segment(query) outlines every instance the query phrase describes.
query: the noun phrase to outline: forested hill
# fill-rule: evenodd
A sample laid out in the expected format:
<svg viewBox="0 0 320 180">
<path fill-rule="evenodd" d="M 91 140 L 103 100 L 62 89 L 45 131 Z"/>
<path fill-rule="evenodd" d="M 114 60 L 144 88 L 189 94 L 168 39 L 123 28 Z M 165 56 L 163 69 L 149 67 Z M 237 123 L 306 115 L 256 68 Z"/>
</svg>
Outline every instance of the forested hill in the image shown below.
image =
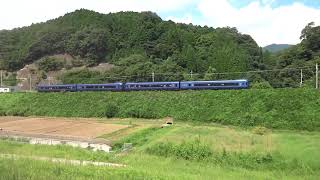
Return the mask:
<svg viewBox="0 0 320 180">
<path fill-rule="evenodd" d="M 303 70 L 303 86 L 314 87 L 315 82 L 314 63 L 320 63 L 320 27 L 310 23 L 301 32 L 301 43 L 275 54 L 264 52 L 250 36 L 238 32 L 236 28 L 213 28 L 182 24 L 162 20 L 159 16 L 151 12 L 125 12 L 102 14 L 92 11 L 81 9 L 50 21 L 8 31 L 4 30 L 0 31 L 0 70 L 16 71 L 29 64 L 36 68 L 24 73 L 22 78 L 18 72 L 17 78 L 26 79 L 30 73 L 35 84 L 40 83 L 43 79 L 47 80 L 51 72 L 59 72 L 58 76 L 54 76 L 59 83 L 92 83 L 138 81 L 150 81 L 152 72 L 156 73 L 156 81 L 187 80 L 195 79 L 201 80 L 247 78 L 251 81 L 251 85 L 258 84 L 261 88 L 280 87 L 300 87 L 301 69 Z M 91 70 L 101 63 L 106 63 L 107 71 L 99 71 Z M 5 76 L 14 85 L 15 73 Z M 227 73 L 230 72 L 244 72 L 253 70 L 257 73 Z M 190 76 L 191 71 L 198 76 Z M 73 67 L 83 68 L 79 70 Z M 221 72 L 225 74 L 217 74 Z"/>
<path fill-rule="evenodd" d="M 149 70 L 156 69 L 160 72 L 170 73 L 185 72 L 193 71 L 199 73 L 210 71 L 222 72 L 245 71 L 259 68 L 261 64 L 261 50 L 253 39 L 248 35 L 241 34 L 234 28 L 213 28 L 182 24 L 177 24 L 171 21 L 164 21 L 154 13 L 150 12 L 144 12 L 140 13 L 132 12 L 123 12 L 106 14 L 102 14 L 92 11 L 81 9 L 58 18 L 46 22 L 12 30 L 4 30 L 0 31 L 0 69 L 11 71 L 17 70 L 44 57 L 59 54 L 68 54 L 82 60 L 81 62 L 74 62 L 72 66 L 80 65 L 93 66 L 102 62 L 107 62 L 119 66 L 132 67 L 129 69 L 145 69 Z M 124 73 L 130 74 L 130 72 L 126 72 L 121 69 L 120 75 Z"/>
</svg>

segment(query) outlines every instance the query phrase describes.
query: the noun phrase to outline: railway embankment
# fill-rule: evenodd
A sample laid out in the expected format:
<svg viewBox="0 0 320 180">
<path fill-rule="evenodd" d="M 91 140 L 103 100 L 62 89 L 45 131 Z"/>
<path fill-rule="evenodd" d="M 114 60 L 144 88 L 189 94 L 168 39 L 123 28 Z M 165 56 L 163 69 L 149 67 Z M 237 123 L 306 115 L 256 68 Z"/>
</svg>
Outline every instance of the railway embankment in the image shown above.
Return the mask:
<svg viewBox="0 0 320 180">
<path fill-rule="evenodd" d="M 255 90 L 251 89 L 249 90 L 205 91 L 173 91 L 169 92 L 165 91 L 117 92 L 85 92 L 63 93 L 13 93 L 0 95 L 0 115 L 5 116 L 41 116 L 64 117 L 128 117 L 152 119 L 156 118 L 171 117 L 179 121 L 208 122 L 246 127 L 253 126 L 264 126 L 269 128 L 307 130 L 311 131 L 320 130 L 320 91 L 309 89 L 277 89 Z"/>
</svg>

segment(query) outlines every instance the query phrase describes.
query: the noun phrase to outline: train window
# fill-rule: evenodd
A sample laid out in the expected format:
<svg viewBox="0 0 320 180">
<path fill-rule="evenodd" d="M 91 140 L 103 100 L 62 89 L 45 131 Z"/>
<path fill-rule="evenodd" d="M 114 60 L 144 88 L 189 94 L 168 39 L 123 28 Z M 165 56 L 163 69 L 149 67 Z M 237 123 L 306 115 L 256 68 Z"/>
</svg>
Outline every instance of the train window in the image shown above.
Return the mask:
<svg viewBox="0 0 320 180">
<path fill-rule="evenodd" d="M 116 86 L 104 86 L 104 88 L 116 88 Z"/>
<path fill-rule="evenodd" d="M 139 85 L 127 85 L 128 88 L 157 88 L 172 87 L 176 86 L 178 85 L 170 84 L 143 84 Z M 112 88 L 117 88 L 117 86 L 111 86 L 113 87 L 109 87 Z"/>
<path fill-rule="evenodd" d="M 141 85 L 140 87 L 150 88 L 151 87 L 156 88 L 171 87 L 174 85 L 172 84 L 147 84 L 145 85 Z"/>
<path fill-rule="evenodd" d="M 210 87 L 215 86 L 219 87 L 228 86 L 237 86 L 240 84 L 238 83 L 203 83 L 197 84 L 198 83 L 194 84 L 194 86 L 199 87 Z"/>
</svg>

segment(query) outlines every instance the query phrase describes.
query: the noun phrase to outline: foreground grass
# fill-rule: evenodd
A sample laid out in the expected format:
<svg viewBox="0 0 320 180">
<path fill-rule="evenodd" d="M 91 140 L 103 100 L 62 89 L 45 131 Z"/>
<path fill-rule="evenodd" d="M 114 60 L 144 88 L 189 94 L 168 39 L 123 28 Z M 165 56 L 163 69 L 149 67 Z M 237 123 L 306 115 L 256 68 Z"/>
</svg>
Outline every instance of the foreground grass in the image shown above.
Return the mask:
<svg viewBox="0 0 320 180">
<path fill-rule="evenodd" d="M 130 169 L 121 169 L 106 167 L 82 166 L 77 166 L 65 164 L 58 164 L 42 161 L 38 161 L 27 159 L 11 160 L 13 159 L 0 159 L 0 179 L 6 180 L 15 179 L 22 179 L 20 180 L 29 179 L 43 180 L 60 179 L 108 179 L 139 179 L 150 176 L 141 172 Z M 152 178 L 157 178 L 153 176 Z"/>
<path fill-rule="evenodd" d="M 47 162 L 24 159 L 17 161 L 5 159 L 0 159 L 0 179 L 64 179 L 213 179 L 288 179 L 318 179 L 320 173 L 311 173 L 297 170 L 292 172 L 284 172 L 280 170 L 250 170 L 243 168 L 234 168 L 215 165 L 207 163 L 201 163 L 195 162 L 191 163 L 187 161 L 157 157 L 146 155 L 134 154 L 126 158 L 128 162 L 131 161 L 130 166 L 123 168 L 97 167 L 89 166 L 76 166 L 65 164 L 55 164 Z"/>
<path fill-rule="evenodd" d="M 80 160 L 101 161 L 102 162 L 112 162 L 116 161 L 113 156 L 107 153 L 101 152 L 95 152 L 89 149 L 74 148 L 74 147 L 62 145 L 53 146 L 45 145 L 33 145 L 23 142 L 18 142 L 10 140 L 0 140 L 0 153 L 3 154 L 14 154 L 28 156 L 37 156 L 57 158 L 71 159 Z"/>
<path fill-rule="evenodd" d="M 0 140 L 0 153 L 6 153 L 23 155 L 42 156 L 74 159 L 117 162 L 128 166 L 119 168 L 84 166 L 78 166 L 38 161 L 29 159 L 13 160 L 0 158 L 0 174 L 2 179 L 214 179 L 318 179 L 320 175 L 320 164 L 319 160 L 320 154 L 320 132 L 290 131 L 269 131 L 262 135 L 255 134 L 251 129 L 247 129 L 209 125 L 190 125 L 177 121 L 174 126 L 166 128 L 159 128 L 153 127 L 143 128 L 121 137 L 115 142 L 118 153 L 107 154 L 100 152 L 93 152 L 81 149 L 62 146 L 31 145 L 7 140 Z M 120 145 L 126 142 L 133 143 L 134 147 L 132 151 L 124 153 L 120 151 Z M 172 150 L 170 144 L 179 149 Z M 159 144 L 165 145 L 158 148 Z M 201 146 L 199 150 L 197 143 Z"/>
<path fill-rule="evenodd" d="M 320 117 L 316 114 L 319 110 L 320 100 L 319 98 L 320 92 L 315 90 L 297 89 L 251 90 L 203 91 L 156 92 L 158 91 L 132 92 L 92 92 L 70 93 L 22 93 L 0 94 L 0 115 L 29 116 L 33 115 L 42 116 L 87 117 L 113 117 L 160 118 L 169 116 L 182 121 L 209 122 L 246 127 L 255 126 L 259 125 L 271 128 L 286 129 L 311 130 L 320 130 Z"/>
</svg>

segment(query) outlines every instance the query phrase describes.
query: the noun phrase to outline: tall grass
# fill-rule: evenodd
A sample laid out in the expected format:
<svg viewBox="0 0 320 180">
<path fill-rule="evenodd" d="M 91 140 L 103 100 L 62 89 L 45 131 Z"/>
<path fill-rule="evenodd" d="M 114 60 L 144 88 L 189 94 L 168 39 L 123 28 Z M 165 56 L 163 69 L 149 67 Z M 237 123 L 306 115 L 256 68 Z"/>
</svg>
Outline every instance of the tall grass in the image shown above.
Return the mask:
<svg viewBox="0 0 320 180">
<path fill-rule="evenodd" d="M 114 150 L 120 150 L 124 143 L 132 143 L 133 148 L 134 147 L 138 146 L 142 146 L 149 143 L 153 140 L 154 140 L 154 136 L 159 135 L 163 136 L 166 130 L 167 132 L 167 129 L 162 129 L 158 127 L 151 127 L 139 131 L 129 135 L 115 142 L 114 142 L 113 146 L 112 146 Z"/>
<path fill-rule="evenodd" d="M 132 169 L 121 169 L 106 167 L 82 166 L 77 166 L 60 163 L 52 163 L 43 161 L 39 161 L 27 159 L 21 159 L 17 160 L 9 159 L 0 159 L 0 180 L 23 180 L 27 179 L 42 180 L 58 180 L 63 179 L 67 180 L 72 179 L 79 179 L 81 180 L 92 179 L 141 179 L 147 178 L 152 179 L 161 179 L 161 177 L 154 176 L 145 172 Z"/>
<path fill-rule="evenodd" d="M 174 119 L 184 121 L 213 122 L 232 125 L 237 125 L 245 127 L 250 126 L 262 126 L 270 128 L 309 130 L 320 130 L 320 117 L 318 113 L 320 105 L 319 91 L 308 89 L 281 89 L 255 90 L 202 91 L 156 92 L 158 91 L 134 92 L 92 92 L 70 93 L 24 93 L 0 94 L 0 115 L 28 116 L 32 115 L 47 116 L 82 117 L 127 117 L 152 118 L 173 117 Z"/>
<path fill-rule="evenodd" d="M 158 143 L 149 147 L 144 151 L 147 153 L 153 155 L 178 159 L 182 159 L 190 161 L 194 161 L 210 163 L 221 166 L 226 167 L 241 167 L 246 169 L 255 170 L 266 170 L 279 169 L 286 172 L 295 171 L 300 171 L 306 173 L 313 173 L 319 170 L 317 167 L 311 166 L 303 162 L 296 159 L 287 159 L 278 152 L 227 152 L 225 149 L 221 152 L 216 152 L 210 149 L 210 146 L 196 139 L 197 140 L 192 140 L 186 141 L 180 144 L 176 144 L 169 142 L 163 143 L 165 142 Z"/>
<path fill-rule="evenodd" d="M 41 156 L 46 157 L 63 158 L 68 159 L 85 160 L 96 161 L 111 162 L 115 161 L 115 160 L 112 155 L 104 152 L 95 152 L 89 149 L 74 148 L 74 147 L 63 145 L 54 146 L 46 145 L 32 145 L 24 142 L 20 142 L 8 140 L 0 140 L 0 153 L 7 154 L 14 154 L 28 156 Z"/>
<path fill-rule="evenodd" d="M 199 140 L 195 140 L 191 141 L 185 141 L 182 143 L 178 145 L 169 142 L 167 143 L 159 143 L 152 146 L 146 149 L 147 154 L 148 153 L 166 157 L 172 157 L 181 158 L 187 160 L 199 160 L 197 161 L 205 160 L 211 157 L 212 157 L 213 154 L 209 146 L 205 144 L 201 143 L 201 141 Z"/>
</svg>

